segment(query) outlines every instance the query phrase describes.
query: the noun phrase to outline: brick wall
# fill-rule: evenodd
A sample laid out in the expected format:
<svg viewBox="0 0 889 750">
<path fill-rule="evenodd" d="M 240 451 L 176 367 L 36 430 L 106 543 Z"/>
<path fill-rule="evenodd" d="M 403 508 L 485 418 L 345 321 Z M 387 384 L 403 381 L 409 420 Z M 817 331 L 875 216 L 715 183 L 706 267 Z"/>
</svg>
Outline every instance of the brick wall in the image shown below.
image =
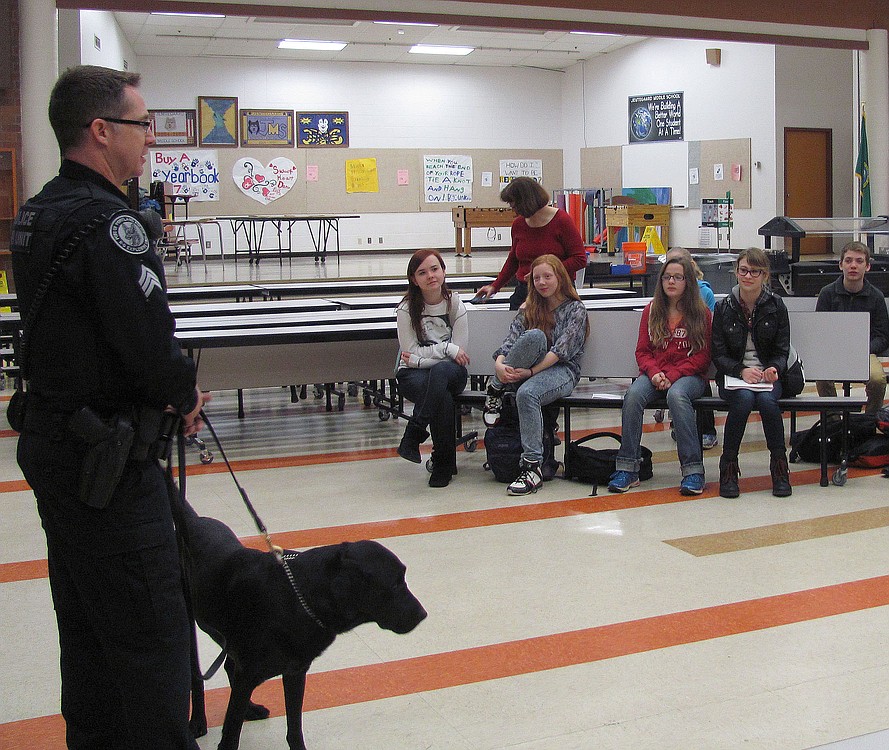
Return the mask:
<svg viewBox="0 0 889 750">
<path fill-rule="evenodd" d="M 21 112 L 20 89 L 19 38 L 19 12 L 17 0 L 0 0 L 0 18 L 8 19 L 8 34 L 5 39 L 0 39 L 0 54 L 7 58 L 2 62 L 10 68 L 10 84 L 8 88 L 0 89 L 0 147 L 12 147 L 16 150 L 17 194 L 21 203 L 23 186 L 21 155 Z"/>
</svg>

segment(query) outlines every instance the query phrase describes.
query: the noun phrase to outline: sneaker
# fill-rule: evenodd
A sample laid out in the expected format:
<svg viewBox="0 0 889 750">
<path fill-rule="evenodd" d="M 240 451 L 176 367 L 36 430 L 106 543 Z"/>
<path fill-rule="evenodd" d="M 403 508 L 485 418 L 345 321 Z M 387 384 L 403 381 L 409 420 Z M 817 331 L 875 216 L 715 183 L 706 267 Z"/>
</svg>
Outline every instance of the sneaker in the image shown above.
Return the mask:
<svg viewBox="0 0 889 750">
<path fill-rule="evenodd" d="M 718 438 L 716 433 L 705 433 L 702 437 L 702 446 L 704 450 L 710 450 L 718 445 Z"/>
<path fill-rule="evenodd" d="M 618 470 L 611 475 L 608 486 L 608 490 L 612 492 L 625 492 L 632 487 L 639 486 L 640 482 L 638 473 L 620 470 Z"/>
<path fill-rule="evenodd" d="M 703 474 L 696 473 L 685 476 L 682 480 L 680 486 L 680 494 L 688 496 L 693 495 L 698 495 L 703 492 L 705 485 L 705 480 Z"/>
<path fill-rule="evenodd" d="M 483 420 L 485 425 L 489 427 L 496 426 L 500 420 L 500 414 L 503 402 L 503 390 L 499 388 L 489 385 L 487 389 L 487 394 L 483 409 Z"/>
<path fill-rule="evenodd" d="M 520 465 L 521 472 L 516 479 L 508 486 L 507 491 L 509 495 L 518 496 L 527 495 L 535 492 L 542 486 L 543 482 L 540 463 L 530 463 L 523 460 Z"/>
</svg>

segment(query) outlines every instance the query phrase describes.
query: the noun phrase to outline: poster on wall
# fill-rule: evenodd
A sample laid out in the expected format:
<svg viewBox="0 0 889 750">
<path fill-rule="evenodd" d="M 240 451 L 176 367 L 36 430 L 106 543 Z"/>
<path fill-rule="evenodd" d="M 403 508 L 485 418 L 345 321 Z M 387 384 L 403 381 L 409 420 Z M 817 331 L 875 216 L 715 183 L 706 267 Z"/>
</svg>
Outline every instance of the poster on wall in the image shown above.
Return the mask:
<svg viewBox="0 0 889 750">
<path fill-rule="evenodd" d="M 377 166 L 377 160 L 372 158 L 346 160 L 345 167 L 346 192 L 350 194 L 355 193 L 379 193 L 379 182 Z"/>
<path fill-rule="evenodd" d="M 192 109 L 185 110 L 148 110 L 152 124 L 152 128 L 157 146 L 177 146 L 192 147 L 197 145 L 196 132 L 196 110 Z"/>
<path fill-rule="evenodd" d="M 646 143 L 660 141 L 682 141 L 684 137 L 683 129 L 683 92 L 675 92 L 632 96 L 628 97 L 628 123 L 629 143 Z"/>
<path fill-rule="evenodd" d="M 349 147 L 349 133 L 348 112 L 299 112 L 297 116 L 297 147 Z"/>
<path fill-rule="evenodd" d="M 274 146 L 285 147 L 294 145 L 294 110 L 266 110 L 240 109 L 240 120 L 241 145 L 245 147 L 256 146 Z"/>
<path fill-rule="evenodd" d="M 500 160 L 500 185 L 501 189 L 515 178 L 521 176 L 529 177 L 540 183 L 543 181 L 542 170 L 542 160 L 538 159 L 508 159 L 504 160 Z"/>
<path fill-rule="evenodd" d="M 465 202 L 471 202 L 473 176 L 472 157 L 463 155 L 424 155 L 424 194 L 426 203 Z"/>
<path fill-rule="evenodd" d="M 191 195 L 194 201 L 219 201 L 219 184 L 218 155 L 215 150 L 181 149 L 180 150 L 150 151 L 151 180 L 169 183 L 171 188 L 168 192 L 174 195 Z"/>
<path fill-rule="evenodd" d="M 199 142 L 201 146 L 227 146 L 236 147 L 238 143 L 238 97 L 214 97 L 198 96 L 198 105 Z"/>
<path fill-rule="evenodd" d="M 233 166 L 232 175 L 234 181 L 242 193 L 262 204 L 266 205 L 280 198 L 291 190 L 297 178 L 297 168 L 293 161 L 285 157 L 278 157 L 271 160 L 267 166 L 249 156 L 238 160 Z"/>
</svg>

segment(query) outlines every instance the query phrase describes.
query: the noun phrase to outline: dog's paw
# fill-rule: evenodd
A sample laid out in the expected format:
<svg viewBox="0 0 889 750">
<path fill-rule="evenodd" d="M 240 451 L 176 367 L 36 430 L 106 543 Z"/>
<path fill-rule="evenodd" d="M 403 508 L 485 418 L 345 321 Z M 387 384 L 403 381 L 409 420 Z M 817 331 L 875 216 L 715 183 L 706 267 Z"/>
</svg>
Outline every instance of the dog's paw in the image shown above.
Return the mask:
<svg viewBox="0 0 889 750">
<path fill-rule="evenodd" d="M 264 706 L 250 701 L 245 712 L 245 721 L 253 721 L 267 719 L 270 715 L 269 709 Z"/>
<path fill-rule="evenodd" d="M 206 719 L 192 719 L 189 723 L 189 728 L 193 738 L 197 738 L 205 736 L 207 734 L 208 730 Z"/>
</svg>

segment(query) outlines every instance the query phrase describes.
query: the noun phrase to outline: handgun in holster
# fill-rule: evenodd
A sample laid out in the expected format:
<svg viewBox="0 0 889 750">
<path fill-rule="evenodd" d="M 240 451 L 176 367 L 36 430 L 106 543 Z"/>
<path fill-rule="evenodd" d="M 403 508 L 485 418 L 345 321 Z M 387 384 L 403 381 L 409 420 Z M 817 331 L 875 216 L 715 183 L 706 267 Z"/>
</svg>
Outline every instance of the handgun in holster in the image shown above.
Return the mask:
<svg viewBox="0 0 889 750">
<path fill-rule="evenodd" d="M 119 482 L 130 453 L 136 431 L 130 418 L 123 414 L 117 414 L 107 419 L 102 418 L 88 406 L 84 406 L 71 417 L 68 424 L 69 431 L 88 446 L 81 468 L 78 491 L 80 500 L 88 506 L 99 509 L 106 508 Z"/>
</svg>

